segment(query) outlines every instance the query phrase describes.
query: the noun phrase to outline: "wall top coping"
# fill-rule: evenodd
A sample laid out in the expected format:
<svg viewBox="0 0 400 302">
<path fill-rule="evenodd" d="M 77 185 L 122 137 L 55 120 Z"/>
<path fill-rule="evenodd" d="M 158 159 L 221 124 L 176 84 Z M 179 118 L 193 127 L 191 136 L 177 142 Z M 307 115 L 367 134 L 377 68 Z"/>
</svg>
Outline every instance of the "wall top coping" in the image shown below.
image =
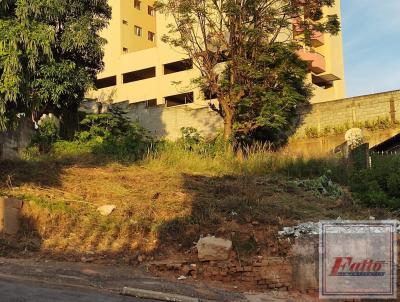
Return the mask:
<svg viewBox="0 0 400 302">
<path fill-rule="evenodd" d="M 312 104 L 312 106 L 323 104 L 332 103 L 330 102 L 346 101 L 351 102 L 368 98 L 368 99 L 372 99 L 379 96 L 383 96 L 398 95 L 400 98 L 400 89 L 398 90 L 396 90 L 383 92 L 371 94 L 362 95 L 348 98 L 331 100 Z"/>
</svg>

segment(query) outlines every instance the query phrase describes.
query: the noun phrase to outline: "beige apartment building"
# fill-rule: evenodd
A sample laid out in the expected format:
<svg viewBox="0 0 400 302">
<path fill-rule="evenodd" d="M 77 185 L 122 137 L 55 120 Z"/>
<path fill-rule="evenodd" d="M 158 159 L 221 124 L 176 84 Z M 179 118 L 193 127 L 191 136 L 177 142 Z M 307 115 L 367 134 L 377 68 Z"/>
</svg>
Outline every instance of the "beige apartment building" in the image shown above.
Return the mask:
<svg viewBox="0 0 400 302">
<path fill-rule="evenodd" d="M 98 90 L 89 92 L 87 98 L 103 101 L 121 102 L 140 105 L 146 108 L 163 106 L 164 107 L 186 106 L 188 108 L 196 108 L 207 107 L 206 97 L 198 88 L 193 86 L 190 80 L 197 77 L 198 73 L 191 63 L 190 59 L 181 52 L 162 42 L 161 37 L 167 33 L 167 24 L 170 23 L 164 15 L 154 12 L 154 0 L 109 0 L 112 10 L 112 19 L 109 26 L 103 33 L 108 42 L 105 48 L 105 70 L 98 75 L 97 85 Z M 299 55 L 309 63 L 309 81 L 314 85 L 314 95 L 312 103 L 345 98 L 343 53 L 342 46 L 342 35 L 332 36 L 325 34 L 317 33 L 312 38 L 313 46 L 299 51 Z M 340 0 L 336 0 L 336 6 L 326 9 L 325 14 L 336 14 L 340 17 Z M 302 33 L 294 30 L 294 38 Z"/>
</svg>

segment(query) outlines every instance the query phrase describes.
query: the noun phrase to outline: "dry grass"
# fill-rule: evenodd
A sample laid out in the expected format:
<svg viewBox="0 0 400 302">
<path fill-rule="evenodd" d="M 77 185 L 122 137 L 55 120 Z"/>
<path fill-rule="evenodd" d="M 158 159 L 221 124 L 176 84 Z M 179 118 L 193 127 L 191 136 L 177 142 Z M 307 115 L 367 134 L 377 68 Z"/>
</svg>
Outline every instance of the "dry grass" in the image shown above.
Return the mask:
<svg viewBox="0 0 400 302">
<path fill-rule="evenodd" d="M 159 256 L 187 251 L 201 235 L 213 234 L 234 239 L 236 245 L 246 250 L 253 240 L 263 252 L 273 255 L 283 254 L 287 244 L 276 239 L 278 229 L 301 221 L 342 218 L 367 218 L 371 216 L 388 218 L 388 212 L 363 208 L 353 203 L 347 196 L 334 202 L 330 199 L 318 198 L 288 182 L 286 177 L 271 172 L 283 169 L 284 155 L 275 158 L 268 154 L 254 154 L 247 159 L 231 155 L 210 160 L 188 153 L 171 152 L 148 158 L 140 164 L 125 165 L 116 163 L 108 163 L 98 158 L 91 161 L 70 163 L 57 161 L 15 162 L 1 163 L 0 182 L 0 191 L 7 195 L 18 196 L 26 201 L 23 209 L 24 225 L 18 245 L 20 251 L 36 251 L 58 257 L 79 258 L 83 255 L 91 255 L 97 259 L 120 259 L 128 262 L 135 261 L 139 253 L 144 253 Z M 103 217 L 96 211 L 97 207 L 106 204 L 113 204 L 118 207 L 109 217 Z"/>
</svg>

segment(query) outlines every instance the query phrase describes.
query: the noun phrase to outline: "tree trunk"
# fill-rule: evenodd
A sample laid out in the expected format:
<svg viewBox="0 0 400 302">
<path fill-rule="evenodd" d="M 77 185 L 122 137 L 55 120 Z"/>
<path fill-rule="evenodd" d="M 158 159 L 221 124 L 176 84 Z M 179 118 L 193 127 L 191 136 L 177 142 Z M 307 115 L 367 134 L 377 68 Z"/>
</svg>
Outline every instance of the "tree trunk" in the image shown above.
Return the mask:
<svg viewBox="0 0 400 302">
<path fill-rule="evenodd" d="M 221 115 L 223 117 L 224 123 L 224 132 L 223 136 L 224 140 L 226 143 L 230 141 L 232 139 L 233 131 L 234 114 L 234 110 L 229 106 L 230 102 L 230 99 L 225 97 L 219 97 L 218 100 L 220 104 L 222 110 Z"/>
<path fill-rule="evenodd" d="M 225 142 L 229 142 L 232 138 L 233 132 L 233 125 L 234 113 L 230 106 L 225 103 L 225 107 L 223 104 L 224 116 L 223 115 L 224 123 L 224 136 L 223 134 L 224 140 Z"/>
<path fill-rule="evenodd" d="M 231 115 L 226 115 L 224 118 L 224 141 L 227 142 L 230 140 L 231 140 L 233 132 L 233 119 Z"/>
</svg>

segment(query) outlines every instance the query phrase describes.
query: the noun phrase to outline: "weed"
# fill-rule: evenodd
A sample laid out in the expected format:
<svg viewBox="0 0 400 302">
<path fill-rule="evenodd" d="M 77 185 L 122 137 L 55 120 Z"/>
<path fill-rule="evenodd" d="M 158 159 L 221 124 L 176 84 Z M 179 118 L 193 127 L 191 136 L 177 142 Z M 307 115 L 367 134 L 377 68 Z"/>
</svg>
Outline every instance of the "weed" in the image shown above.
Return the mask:
<svg viewBox="0 0 400 302">
<path fill-rule="evenodd" d="M 308 179 L 295 181 L 294 183 L 298 186 L 302 188 L 306 191 L 310 191 L 317 197 L 328 197 L 332 199 L 337 199 L 343 196 L 343 191 L 340 186 L 334 183 L 326 174 L 320 177 L 315 179 Z"/>
</svg>

